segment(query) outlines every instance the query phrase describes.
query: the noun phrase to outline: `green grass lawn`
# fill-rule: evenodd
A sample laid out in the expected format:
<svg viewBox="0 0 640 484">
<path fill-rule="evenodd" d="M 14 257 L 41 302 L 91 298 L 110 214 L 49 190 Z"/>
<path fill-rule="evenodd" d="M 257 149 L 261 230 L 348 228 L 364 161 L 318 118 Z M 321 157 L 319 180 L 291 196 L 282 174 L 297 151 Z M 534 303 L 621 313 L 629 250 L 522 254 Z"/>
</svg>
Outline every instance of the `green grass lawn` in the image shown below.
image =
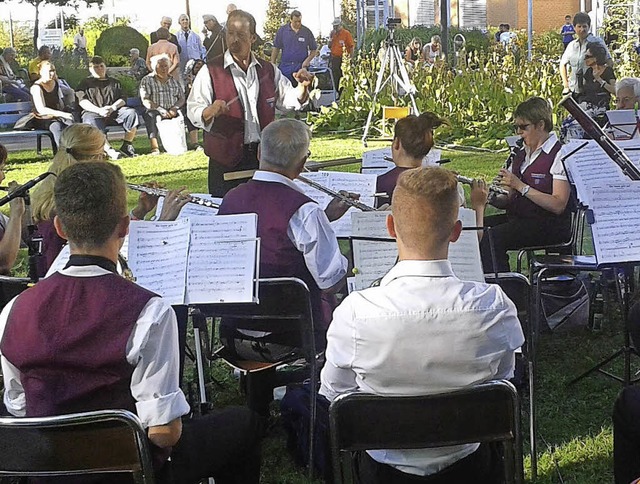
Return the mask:
<svg viewBox="0 0 640 484">
<path fill-rule="evenodd" d="M 619 384 L 599 376 L 592 376 L 571 387 L 566 386 L 569 380 L 620 347 L 622 343 L 620 318 L 614 312 L 599 333 L 582 329 L 542 336 L 539 348 L 539 365 L 536 389 L 537 397 L 539 440 L 539 482 L 605 483 L 612 482 L 612 434 L 610 416 L 613 402 L 620 388 Z M 170 188 L 185 186 L 193 193 L 207 191 L 207 159 L 203 153 L 191 152 L 182 156 L 143 156 L 117 161 L 132 184 L 155 180 Z M 305 471 L 294 466 L 285 449 L 285 436 L 277 427 L 266 440 L 263 450 L 263 483 L 307 483 Z M 505 160 L 506 154 L 468 153 L 445 151 L 442 156 L 453 160 L 446 167 L 471 177 L 482 176 L 490 181 Z M 351 156 L 360 157 L 363 149 L 359 139 L 325 135 L 315 137 L 311 144 L 312 159 L 318 161 Z M 39 158 L 33 150 L 10 154 L 7 179 L 22 183 L 47 169 L 49 158 Z M 216 406 L 243 402 L 237 383 L 226 366 L 216 363 L 211 370 L 219 384 L 210 384 L 209 391 Z M 523 418 L 523 432 L 525 436 L 525 467 L 529 473 L 528 442 L 528 419 Z M 134 143 L 140 154 L 149 153 L 148 141 L 140 136 Z M 369 149 L 385 146 L 389 143 L 369 142 Z M 129 203 L 132 207 L 139 194 L 130 192 Z M 617 371 L 622 370 L 618 361 L 612 368 Z M 358 165 L 351 165 L 349 169 L 356 170 Z"/>
</svg>

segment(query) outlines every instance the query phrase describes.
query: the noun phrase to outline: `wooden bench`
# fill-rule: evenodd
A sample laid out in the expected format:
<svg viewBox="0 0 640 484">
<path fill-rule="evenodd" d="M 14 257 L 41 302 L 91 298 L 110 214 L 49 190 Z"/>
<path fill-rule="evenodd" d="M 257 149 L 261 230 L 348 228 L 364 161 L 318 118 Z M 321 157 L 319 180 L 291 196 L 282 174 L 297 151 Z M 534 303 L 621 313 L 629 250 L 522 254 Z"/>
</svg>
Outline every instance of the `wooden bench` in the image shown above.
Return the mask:
<svg viewBox="0 0 640 484">
<path fill-rule="evenodd" d="M 17 121 L 25 115 L 32 112 L 33 107 L 31 102 L 16 102 L 14 103 L 8 103 L 0 104 L 0 126 L 8 126 L 12 128 L 8 131 L 0 131 L 0 140 L 7 137 L 26 136 L 35 136 L 38 156 L 42 154 L 42 137 L 45 136 L 49 138 L 52 149 L 55 155 L 57 150 L 52 133 L 47 130 L 36 129 L 30 130 L 16 130 L 12 129 Z"/>
</svg>

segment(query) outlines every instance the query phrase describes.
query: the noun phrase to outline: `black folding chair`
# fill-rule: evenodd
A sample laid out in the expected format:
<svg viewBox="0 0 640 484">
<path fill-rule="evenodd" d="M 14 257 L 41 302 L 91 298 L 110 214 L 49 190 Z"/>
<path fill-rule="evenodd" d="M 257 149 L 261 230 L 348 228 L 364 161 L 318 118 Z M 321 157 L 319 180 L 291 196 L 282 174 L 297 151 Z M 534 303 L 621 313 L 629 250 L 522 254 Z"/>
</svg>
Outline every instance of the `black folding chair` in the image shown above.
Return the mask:
<svg viewBox="0 0 640 484">
<path fill-rule="evenodd" d="M 5 306 L 16 296 L 28 288 L 33 282 L 28 278 L 23 278 L 4 276 L 0 276 L 0 310 Z"/>
<path fill-rule="evenodd" d="M 96 474 L 130 473 L 136 483 L 149 484 L 154 483 L 152 460 L 147 436 L 138 417 L 130 412 L 123 410 L 107 410 L 39 418 L 0 418 L 0 475 L 23 476 L 62 476 Z"/>
<path fill-rule="evenodd" d="M 304 282 L 296 278 L 270 278 L 259 280 L 259 304 L 221 304 L 204 306 L 203 310 L 207 313 L 220 318 L 233 318 L 235 330 L 244 330 L 269 332 L 274 335 L 286 333 L 287 343 L 295 347 L 291 354 L 277 362 L 266 362 L 238 359 L 232 349 L 222 346 L 214 352 L 214 356 L 222 359 L 233 367 L 239 369 L 246 374 L 257 372 L 299 359 L 304 358 L 309 366 L 312 379 L 317 377 L 317 356 L 314 326 L 309 290 Z M 309 450 L 310 474 L 313 468 L 314 433 L 317 393 L 317 385 L 310 385 L 310 433 Z M 272 337 L 270 342 L 277 343 Z"/>
<path fill-rule="evenodd" d="M 508 381 L 494 381 L 443 394 L 404 397 L 380 396 L 356 392 L 342 395 L 334 400 L 330 407 L 330 420 L 332 460 L 336 484 L 353 482 L 352 453 L 358 451 L 381 449 L 416 449 L 448 446 L 479 442 L 502 442 L 504 453 L 503 466 L 505 483 L 523 483 L 523 470 L 519 420 L 519 401 L 516 389 Z"/>
</svg>

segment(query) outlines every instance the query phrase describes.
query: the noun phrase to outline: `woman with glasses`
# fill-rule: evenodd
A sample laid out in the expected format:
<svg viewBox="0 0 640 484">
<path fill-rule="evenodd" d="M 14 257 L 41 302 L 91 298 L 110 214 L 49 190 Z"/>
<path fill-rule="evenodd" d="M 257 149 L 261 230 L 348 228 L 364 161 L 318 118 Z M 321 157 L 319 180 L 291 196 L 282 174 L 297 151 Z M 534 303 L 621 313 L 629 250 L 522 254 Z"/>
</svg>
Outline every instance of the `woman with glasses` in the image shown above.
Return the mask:
<svg viewBox="0 0 640 484">
<path fill-rule="evenodd" d="M 547 101 L 538 97 L 533 97 L 518 105 L 514 113 L 515 129 L 522 139 L 522 148 L 512 157 L 513 161 L 498 172 L 497 181 L 503 188 L 509 189 L 509 195 L 499 195 L 489 202 L 499 209 L 505 209 L 506 213 L 485 218 L 485 227 L 491 227 L 490 237 L 484 236 L 481 241 L 481 253 L 485 272 L 500 271 L 510 271 L 507 251 L 520 249 L 524 247 L 554 245 L 570 240 L 571 214 L 568 206 L 571 190 L 560 157 L 560 142 L 553 130 L 552 111 Z M 493 245 L 495 256 L 495 268 L 493 262 L 490 239 Z"/>
<path fill-rule="evenodd" d="M 610 109 L 611 94 L 615 94 L 615 90 L 616 78 L 612 68 L 606 64 L 606 50 L 599 43 L 588 43 L 585 55 L 585 62 L 586 68 L 583 75 L 581 88 L 577 99 L 580 104 L 584 102 L 591 107 Z"/>
</svg>

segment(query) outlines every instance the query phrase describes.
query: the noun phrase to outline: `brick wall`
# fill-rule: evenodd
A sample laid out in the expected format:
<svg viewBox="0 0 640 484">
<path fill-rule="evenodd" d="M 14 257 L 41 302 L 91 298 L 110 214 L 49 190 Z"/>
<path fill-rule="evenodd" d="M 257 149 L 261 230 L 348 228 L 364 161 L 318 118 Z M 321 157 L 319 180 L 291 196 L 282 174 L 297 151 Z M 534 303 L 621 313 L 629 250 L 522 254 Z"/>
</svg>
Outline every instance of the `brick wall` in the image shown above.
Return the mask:
<svg viewBox="0 0 640 484">
<path fill-rule="evenodd" d="M 540 32 L 548 30 L 559 30 L 564 22 L 564 15 L 573 15 L 579 10 L 580 4 L 580 0 L 533 0 L 533 27 L 534 31 Z M 487 21 L 490 26 L 497 26 L 501 23 L 509 23 L 513 29 L 527 29 L 528 7 L 528 0 L 487 0 Z"/>
</svg>

